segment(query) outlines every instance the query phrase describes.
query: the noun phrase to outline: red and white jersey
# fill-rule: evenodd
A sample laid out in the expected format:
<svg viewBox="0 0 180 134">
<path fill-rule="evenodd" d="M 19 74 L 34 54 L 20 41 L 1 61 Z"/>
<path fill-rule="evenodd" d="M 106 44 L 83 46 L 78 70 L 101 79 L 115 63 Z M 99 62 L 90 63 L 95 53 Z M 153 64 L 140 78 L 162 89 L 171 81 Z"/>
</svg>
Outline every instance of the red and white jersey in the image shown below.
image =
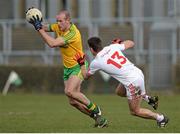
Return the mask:
<svg viewBox="0 0 180 134">
<path fill-rule="evenodd" d="M 105 47 L 99 52 L 91 63 L 89 67 L 88 72 L 89 75 L 94 74 L 97 70 L 101 70 L 107 73 L 114 78 L 121 82 L 122 84 L 127 85 L 131 84 L 133 82 L 137 79 L 139 75 L 144 77 L 140 69 L 139 69 L 132 63 L 126 58 L 122 52 L 125 48 L 123 44 L 112 44 L 106 47 Z"/>
</svg>

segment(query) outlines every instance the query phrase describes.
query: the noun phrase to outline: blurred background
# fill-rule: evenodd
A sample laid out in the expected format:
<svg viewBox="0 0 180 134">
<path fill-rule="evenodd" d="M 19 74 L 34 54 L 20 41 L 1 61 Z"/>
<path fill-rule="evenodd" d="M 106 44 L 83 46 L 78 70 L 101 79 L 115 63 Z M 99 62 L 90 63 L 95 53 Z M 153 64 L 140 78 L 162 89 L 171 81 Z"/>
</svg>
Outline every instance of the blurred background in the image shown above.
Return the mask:
<svg viewBox="0 0 180 134">
<path fill-rule="evenodd" d="M 44 23 L 52 23 L 56 21 L 55 17 L 61 9 L 66 9 L 70 11 L 73 23 L 77 25 L 82 35 L 83 45 L 85 50 L 88 55 L 88 60 L 92 61 L 92 56 L 89 52 L 87 45 L 87 38 L 94 36 L 100 36 L 103 41 L 104 46 L 109 45 L 112 39 L 119 37 L 124 40 L 129 39 L 133 40 L 135 43 L 135 47 L 125 52 L 128 58 L 136 65 L 142 69 L 145 75 L 146 86 L 148 91 L 157 91 L 180 92 L 180 7 L 180 0 L 1 0 L 0 3 L 0 91 L 2 91 L 10 73 L 12 70 L 16 71 L 22 80 L 22 84 L 18 87 L 11 87 L 10 92 L 26 92 L 30 93 L 34 92 L 43 93 L 63 93 L 64 88 L 63 83 L 63 67 L 58 49 L 53 49 L 44 44 L 44 43 L 38 34 L 31 25 L 26 22 L 25 17 L 25 11 L 30 7 L 36 7 L 40 9 L 44 17 Z M 117 83 L 115 80 L 101 73 L 97 73 L 93 78 L 83 84 L 84 91 L 91 93 L 113 93 Z M 51 35 L 54 36 L 53 32 Z"/>
</svg>

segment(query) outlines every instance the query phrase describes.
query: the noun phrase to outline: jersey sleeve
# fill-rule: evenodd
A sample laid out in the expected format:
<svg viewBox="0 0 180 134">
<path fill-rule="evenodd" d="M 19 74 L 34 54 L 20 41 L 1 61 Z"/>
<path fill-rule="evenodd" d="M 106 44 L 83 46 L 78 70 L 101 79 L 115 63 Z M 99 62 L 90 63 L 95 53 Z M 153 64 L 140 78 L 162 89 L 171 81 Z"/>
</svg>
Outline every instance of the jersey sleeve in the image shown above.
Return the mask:
<svg viewBox="0 0 180 134">
<path fill-rule="evenodd" d="M 118 50 L 119 48 L 120 51 L 124 51 L 125 49 L 125 45 L 123 44 L 111 44 L 112 47 Z"/>
<path fill-rule="evenodd" d="M 121 51 L 124 51 L 125 49 L 125 45 L 123 44 L 119 44 L 118 46 Z"/>
<path fill-rule="evenodd" d="M 50 23 L 48 27 L 49 31 L 53 31 L 54 32 L 57 26 L 57 24 L 55 23 L 51 24 Z"/>
<path fill-rule="evenodd" d="M 90 64 L 89 68 L 88 69 L 88 75 L 93 75 L 96 71 L 100 70 L 99 63 L 95 60 L 93 60 Z"/>
</svg>

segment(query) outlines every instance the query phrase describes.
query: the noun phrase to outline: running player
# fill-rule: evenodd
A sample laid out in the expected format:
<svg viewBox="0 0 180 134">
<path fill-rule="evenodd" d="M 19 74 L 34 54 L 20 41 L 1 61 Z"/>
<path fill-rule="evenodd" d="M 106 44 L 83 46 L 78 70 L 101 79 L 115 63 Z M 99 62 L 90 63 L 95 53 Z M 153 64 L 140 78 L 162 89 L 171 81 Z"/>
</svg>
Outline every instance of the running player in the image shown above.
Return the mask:
<svg viewBox="0 0 180 134">
<path fill-rule="evenodd" d="M 93 61 L 90 64 L 88 71 L 86 71 L 86 69 L 84 65 L 85 56 L 82 56 L 77 53 L 75 57 L 74 58 L 79 64 L 81 66 L 81 70 L 84 78 L 86 79 L 93 75 L 96 71 L 101 70 L 107 73 L 120 82 L 116 90 L 117 93 L 122 93 L 122 89 L 125 88 L 128 101 L 129 108 L 132 115 L 148 119 L 152 119 L 157 121 L 157 125 L 160 127 L 165 127 L 165 126 L 168 122 L 169 119 L 165 116 L 163 114 L 155 113 L 148 109 L 144 108 L 140 106 L 143 96 L 146 94 L 144 82 L 144 76 L 141 70 L 128 60 L 122 52 L 123 51 L 134 46 L 134 42 L 129 40 L 124 41 L 120 43 L 116 43 L 116 42 L 107 46 L 103 48 L 101 39 L 97 37 L 93 37 L 88 40 L 88 44 L 91 52 L 95 57 Z"/>
<path fill-rule="evenodd" d="M 101 116 L 101 113 L 100 108 L 87 98 L 81 91 L 81 85 L 83 78 L 81 72 L 80 67 L 77 62 L 73 60 L 73 58 L 77 52 L 82 54 L 83 56 L 83 49 L 82 44 L 81 35 L 79 31 L 75 25 L 71 22 L 71 18 L 69 13 L 67 10 L 63 10 L 59 12 L 59 13 L 56 17 L 57 22 L 52 24 L 42 25 L 42 20 L 40 20 L 38 16 L 33 18 L 30 23 L 33 25 L 42 38 L 47 44 L 50 48 L 58 47 L 62 56 L 63 63 L 64 67 L 64 78 L 65 90 L 64 88 L 65 93 L 68 98 L 71 105 L 79 110 L 83 113 L 88 115 L 94 119 L 95 121 L 95 125 L 100 128 L 106 126 L 107 124 L 107 120 Z M 55 38 L 50 36 L 47 32 L 53 32 L 55 33 L 57 37 Z"/>
</svg>

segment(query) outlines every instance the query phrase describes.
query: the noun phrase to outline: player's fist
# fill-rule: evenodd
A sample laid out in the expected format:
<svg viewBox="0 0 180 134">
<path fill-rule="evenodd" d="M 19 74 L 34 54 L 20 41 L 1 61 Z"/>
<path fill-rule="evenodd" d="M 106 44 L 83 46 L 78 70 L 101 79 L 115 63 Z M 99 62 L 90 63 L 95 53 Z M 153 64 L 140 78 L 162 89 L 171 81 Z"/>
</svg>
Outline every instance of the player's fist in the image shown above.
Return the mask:
<svg viewBox="0 0 180 134">
<path fill-rule="evenodd" d="M 38 22 L 42 22 L 42 18 L 38 18 L 40 17 L 37 15 L 33 16 L 32 17 L 29 22 L 29 23 L 33 24 L 37 22 L 38 20 Z"/>
<path fill-rule="evenodd" d="M 85 63 L 85 54 L 82 54 L 78 52 L 78 54 L 77 52 L 73 59 L 77 61 L 80 66 L 84 65 Z"/>
<path fill-rule="evenodd" d="M 119 38 L 115 38 L 117 39 L 114 39 L 110 42 L 113 44 L 121 44 L 121 42 L 124 42 Z"/>
<path fill-rule="evenodd" d="M 28 8 L 26 12 L 26 20 L 30 23 L 32 24 L 35 20 L 41 21 L 42 22 L 43 17 L 41 11 L 38 9 L 34 7 L 30 7 L 32 8 Z"/>
<path fill-rule="evenodd" d="M 26 12 L 26 20 L 35 27 L 35 28 L 38 32 L 41 28 L 42 30 L 42 23 L 41 25 L 42 21 L 42 14 L 40 10 L 36 8 L 33 7 L 29 8 Z"/>
</svg>

